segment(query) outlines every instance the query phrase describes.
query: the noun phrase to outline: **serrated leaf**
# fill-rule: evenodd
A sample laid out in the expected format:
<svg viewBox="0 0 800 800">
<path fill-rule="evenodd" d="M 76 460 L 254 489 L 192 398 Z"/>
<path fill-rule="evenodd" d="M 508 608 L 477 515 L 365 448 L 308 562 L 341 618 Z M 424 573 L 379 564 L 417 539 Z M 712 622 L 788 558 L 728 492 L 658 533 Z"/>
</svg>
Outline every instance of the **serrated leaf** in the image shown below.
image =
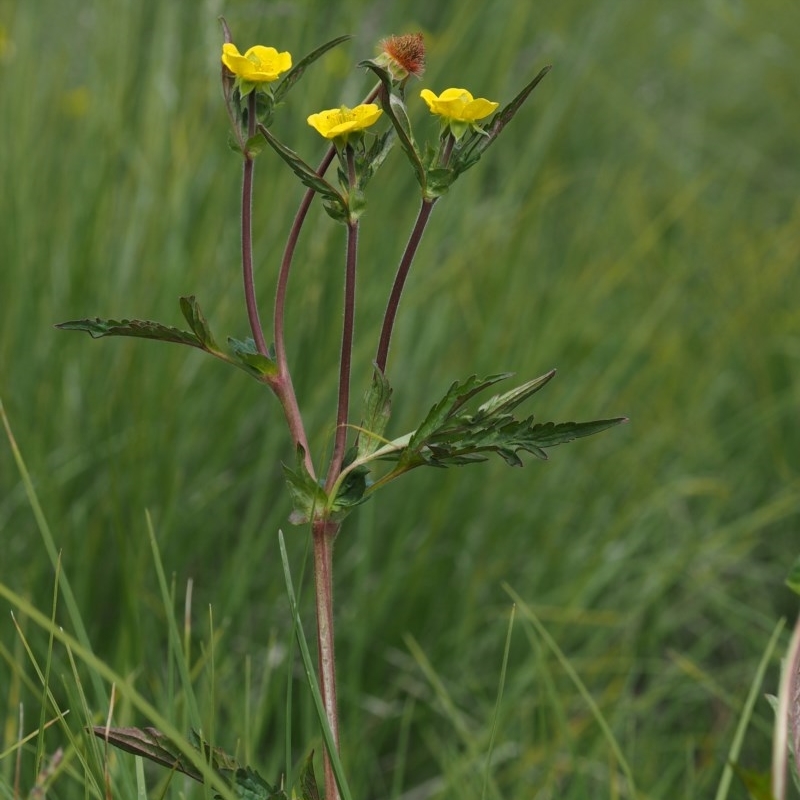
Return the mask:
<svg viewBox="0 0 800 800">
<path fill-rule="evenodd" d="M 408 445 L 408 451 L 415 451 L 430 437 L 465 403 L 476 394 L 494 384 L 510 376 L 512 373 L 503 373 L 479 379 L 474 375 L 467 379 L 462 384 L 457 381 L 452 384 L 444 397 L 435 405 L 431 409 L 423 422 L 413 434 Z"/>
<path fill-rule="evenodd" d="M 382 437 L 391 415 L 391 401 L 392 389 L 383 372 L 376 367 L 373 372 L 372 382 L 370 388 L 365 394 L 363 420 L 362 426 L 365 430 L 359 434 L 358 443 L 358 457 L 362 458 L 370 455 L 383 444 Z"/>
<path fill-rule="evenodd" d="M 201 343 L 204 349 L 210 352 L 218 353 L 219 349 L 210 330 L 208 323 L 197 302 L 195 296 L 183 296 L 179 298 L 180 307 L 183 315 L 190 327 Z"/>
<path fill-rule="evenodd" d="M 305 185 L 321 195 L 325 200 L 338 205 L 346 214 L 347 208 L 347 203 L 341 194 L 329 183 L 322 177 L 296 153 L 281 142 L 264 126 L 260 124 L 259 129 L 267 142 L 275 151 L 290 167 Z"/>
<path fill-rule="evenodd" d="M 396 134 L 392 127 L 377 137 L 368 150 L 357 162 L 358 189 L 363 191 L 369 181 L 384 162 L 394 145 Z"/>
<path fill-rule="evenodd" d="M 253 338 L 249 338 L 244 341 L 229 337 L 228 342 L 235 357 L 247 372 L 260 379 L 272 377 L 277 374 L 278 369 L 275 360 L 257 351 Z"/>
<path fill-rule="evenodd" d="M 205 350 L 204 345 L 194 333 L 152 321 L 124 319 L 120 320 L 97 318 L 69 321 L 57 324 L 54 327 L 63 330 L 73 330 L 86 332 L 93 338 L 100 338 L 108 336 L 120 336 L 141 338 L 187 345 Z"/>
<path fill-rule="evenodd" d="M 401 146 L 412 165 L 419 183 L 424 192 L 426 188 L 426 174 L 419 151 L 413 137 L 408 116 L 403 99 L 393 89 L 392 79 L 387 70 L 371 60 L 364 60 L 358 65 L 369 69 L 377 75 L 383 87 L 382 107 L 397 134 Z"/>
<path fill-rule="evenodd" d="M 293 511 L 289 519 L 292 524 L 299 525 L 307 523 L 314 517 L 316 512 L 327 507 L 328 498 L 323 488 L 310 475 L 305 465 L 305 450 L 298 444 L 295 470 L 283 465 L 283 469 L 293 503 Z"/>
<path fill-rule="evenodd" d="M 300 60 L 283 78 L 278 84 L 274 92 L 274 97 L 276 103 L 282 100 L 295 83 L 300 79 L 307 68 L 315 61 L 328 51 L 353 37 L 350 35 L 342 35 L 320 46 Z"/>
<path fill-rule="evenodd" d="M 546 385 L 557 374 L 554 369 L 544 375 L 527 382 L 503 394 L 496 395 L 480 406 L 476 412 L 475 420 L 497 414 L 508 414 L 519 404 Z"/>
<path fill-rule="evenodd" d="M 122 750 L 145 758 L 168 768 L 182 773 L 199 782 L 203 782 L 203 777 L 192 765 L 185 762 L 177 746 L 163 733 L 152 727 L 139 728 L 133 727 L 109 728 L 102 726 L 95 726 L 91 729 L 95 736 Z"/>
<path fill-rule="evenodd" d="M 287 797 L 286 793 L 275 786 L 270 785 L 256 771 L 248 767 L 238 769 L 234 776 L 234 785 L 238 796 L 244 800 L 283 800 Z"/>
<path fill-rule="evenodd" d="M 548 65 L 541 70 L 532 81 L 523 88 L 514 99 L 496 114 L 486 127 L 485 132 L 475 132 L 463 145 L 457 152 L 453 161 L 453 168 L 459 175 L 477 163 L 483 153 L 497 138 L 502 130 L 511 120 L 528 97 L 550 70 L 552 66 Z"/>
<path fill-rule="evenodd" d="M 313 767 L 313 750 L 307 758 L 304 765 L 299 780 L 301 800 L 320 800 L 320 794 Z"/>
</svg>

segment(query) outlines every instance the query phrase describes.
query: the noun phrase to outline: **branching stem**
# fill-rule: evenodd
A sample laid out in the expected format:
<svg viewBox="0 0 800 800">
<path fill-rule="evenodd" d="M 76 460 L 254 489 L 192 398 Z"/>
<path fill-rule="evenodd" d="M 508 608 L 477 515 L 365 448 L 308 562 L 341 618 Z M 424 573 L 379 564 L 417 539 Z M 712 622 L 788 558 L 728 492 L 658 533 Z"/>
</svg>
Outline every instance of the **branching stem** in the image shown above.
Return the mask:
<svg viewBox="0 0 800 800">
<path fill-rule="evenodd" d="M 392 333 L 404 286 L 411 266 L 432 210 L 437 198 L 423 198 L 416 221 L 397 271 L 385 313 L 376 358 L 376 365 L 381 372 L 385 373 Z"/>
</svg>

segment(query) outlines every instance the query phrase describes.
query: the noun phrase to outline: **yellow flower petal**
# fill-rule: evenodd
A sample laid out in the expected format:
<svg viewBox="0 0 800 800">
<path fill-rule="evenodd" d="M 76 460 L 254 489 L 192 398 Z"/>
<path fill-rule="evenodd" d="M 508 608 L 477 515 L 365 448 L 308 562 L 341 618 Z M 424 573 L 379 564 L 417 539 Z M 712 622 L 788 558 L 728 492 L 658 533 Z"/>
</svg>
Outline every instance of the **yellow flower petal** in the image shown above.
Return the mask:
<svg viewBox="0 0 800 800">
<path fill-rule="evenodd" d="M 337 109 L 326 110 L 310 115 L 307 119 L 308 124 L 324 137 L 330 139 L 367 128 L 374 124 L 382 114 L 382 110 L 375 104 L 363 104 L 351 109 L 344 106 Z"/>
<path fill-rule="evenodd" d="M 488 116 L 498 108 L 499 104 L 482 98 L 474 98 L 469 91 L 459 88 L 448 88 L 438 96 L 428 89 L 423 89 L 420 94 L 432 113 L 445 119 L 460 122 L 473 123 Z"/>
<path fill-rule="evenodd" d="M 224 43 L 222 50 L 221 61 L 233 74 L 245 81 L 252 83 L 265 83 L 275 81 L 281 73 L 288 71 L 292 65 L 291 53 L 285 52 L 278 52 L 275 48 L 259 45 L 249 48 L 243 56 L 232 43 Z"/>
</svg>

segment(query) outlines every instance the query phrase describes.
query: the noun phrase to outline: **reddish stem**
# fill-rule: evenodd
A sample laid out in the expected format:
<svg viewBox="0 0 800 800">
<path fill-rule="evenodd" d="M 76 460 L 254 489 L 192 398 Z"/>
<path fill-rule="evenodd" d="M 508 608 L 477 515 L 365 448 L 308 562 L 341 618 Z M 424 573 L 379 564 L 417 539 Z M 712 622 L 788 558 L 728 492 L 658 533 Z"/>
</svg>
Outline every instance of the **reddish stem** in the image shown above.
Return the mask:
<svg viewBox="0 0 800 800">
<path fill-rule="evenodd" d="M 341 525 L 329 521 L 320 520 L 313 522 L 314 574 L 316 594 L 318 661 L 322 700 L 336 750 L 339 751 L 339 733 L 336 682 L 334 635 L 332 559 L 334 539 Z M 339 800 L 339 793 L 328 752 L 324 750 L 323 757 L 326 800 Z"/>
<path fill-rule="evenodd" d="M 261 325 L 258 311 L 254 281 L 252 250 L 252 204 L 254 160 L 246 150 L 244 156 L 241 219 L 241 245 L 244 292 L 249 322 L 257 350 L 263 355 L 267 355 L 268 351 Z M 255 135 L 256 125 L 256 94 L 254 90 L 248 97 L 248 139 Z"/>
<path fill-rule="evenodd" d="M 424 197 L 422 202 L 416 221 L 397 271 L 385 313 L 376 358 L 376 365 L 381 372 L 385 373 L 386 366 L 392 333 L 402 293 L 409 271 L 434 205 L 438 198 L 429 199 Z"/>
</svg>

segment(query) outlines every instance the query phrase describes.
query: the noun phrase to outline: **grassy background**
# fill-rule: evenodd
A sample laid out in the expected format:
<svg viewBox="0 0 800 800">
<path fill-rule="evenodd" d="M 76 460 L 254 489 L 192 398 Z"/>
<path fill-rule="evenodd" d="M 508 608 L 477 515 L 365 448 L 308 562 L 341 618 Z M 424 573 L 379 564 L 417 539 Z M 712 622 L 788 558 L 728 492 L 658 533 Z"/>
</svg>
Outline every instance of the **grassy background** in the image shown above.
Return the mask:
<svg viewBox="0 0 800 800">
<path fill-rule="evenodd" d="M 558 366 L 559 376 L 532 404 L 540 420 L 629 415 L 632 424 L 552 452 L 550 462 L 512 471 L 502 464 L 410 475 L 349 519 L 337 548 L 338 647 L 344 754 L 355 797 L 410 799 L 480 797 L 511 600 L 504 581 L 535 611 L 588 686 L 619 741 L 643 798 L 707 798 L 715 791 L 749 684 L 777 620 L 797 610 L 782 582 L 797 552 L 800 503 L 800 205 L 799 112 L 800 10 L 778 0 L 563 2 L 295 2 L 0 2 L 0 396 L 33 479 L 95 651 L 184 731 L 188 714 L 167 657 L 167 624 L 146 533 L 145 508 L 151 513 L 165 569 L 174 579 L 178 618 L 188 579 L 193 579 L 192 662 L 210 653 L 209 604 L 214 607 L 214 672 L 198 666 L 195 689 L 203 720 L 215 719 L 215 740 L 274 779 L 284 767 L 286 681 L 293 679 L 293 760 L 320 744 L 309 699 L 293 659 L 276 532 L 284 527 L 298 579 L 307 543 L 303 530 L 286 528 L 289 507 L 279 465 L 290 456 L 277 402 L 238 372 L 182 348 L 56 332 L 52 323 L 91 315 L 150 318 L 179 325 L 178 295 L 196 293 L 218 336 L 247 334 L 237 267 L 239 164 L 225 146 L 226 122 L 218 87 L 219 14 L 224 12 L 240 47 L 266 41 L 300 55 L 340 32 L 354 33 L 353 42 L 324 58 L 292 94 L 274 129 L 312 162 L 322 147 L 303 120 L 309 112 L 360 98 L 370 84 L 352 68 L 388 32 L 424 31 L 430 64 L 422 85 L 438 90 L 457 84 L 504 103 L 546 63 L 556 66 L 499 142 L 437 208 L 407 288 L 388 370 L 396 392 L 392 433 L 407 431 L 455 378 L 513 369 L 523 380 Z M 558 661 L 519 613 L 499 716 L 489 797 L 617 797 L 626 790 L 607 741 Z M 295 381 L 317 455 L 329 444 L 336 382 L 343 234 L 316 208 L 310 218 L 291 288 L 288 336 Z M 416 210 L 414 178 L 396 153 L 373 182 L 363 227 L 354 394 L 366 386 L 388 286 Z M 0 447 L 0 582 L 49 614 L 54 575 L 9 447 Z M 257 164 L 256 235 L 259 291 L 267 319 L 273 278 L 300 189 L 286 168 L 266 154 Z M 40 691 L 6 609 L 0 618 L 1 752 L 16 741 L 20 701 L 26 708 L 25 731 L 38 726 Z M 767 769 L 771 711 L 761 697 L 740 759 L 747 768 Z M 51 797 L 83 797 L 83 774 L 70 747 Z M 58 647 L 52 682 L 62 705 L 75 706 L 75 681 Z M 81 666 L 90 714 L 106 718 L 105 694 Z M 115 762 L 116 797 L 131 796 L 131 758 Z M 48 636 L 20 615 L 36 657 L 43 660 Z M 14 757 L 0 760 L 1 796 L 13 797 Z M 115 724 L 148 725 L 149 720 L 122 702 Z M 412 100 L 416 127 L 434 133 L 423 107 Z M 63 730 L 52 729 L 43 742 L 50 753 L 65 741 Z M 33 757 L 24 759 L 23 789 L 33 782 Z M 76 708 L 68 722 L 77 735 L 84 719 Z M 193 790 L 175 779 L 167 796 Z M 775 657 L 764 690 L 777 686 Z"/>
</svg>

